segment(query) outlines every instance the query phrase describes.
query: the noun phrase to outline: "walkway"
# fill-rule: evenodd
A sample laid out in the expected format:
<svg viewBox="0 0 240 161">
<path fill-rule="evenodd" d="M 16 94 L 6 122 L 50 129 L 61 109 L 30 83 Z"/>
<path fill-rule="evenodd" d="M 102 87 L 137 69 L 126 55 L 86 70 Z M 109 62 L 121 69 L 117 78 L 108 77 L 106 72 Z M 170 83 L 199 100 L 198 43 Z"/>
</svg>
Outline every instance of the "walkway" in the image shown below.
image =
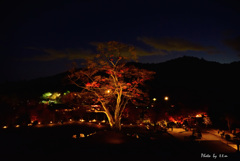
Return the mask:
<svg viewBox="0 0 240 161">
<path fill-rule="evenodd" d="M 237 146 L 236 143 L 232 142 L 234 141 L 232 140 L 229 141 L 223 138 L 222 138 L 220 134 L 218 134 L 218 131 L 214 129 L 210 129 L 212 130 L 208 130 L 207 133 L 211 135 L 212 136 L 213 136 L 217 139 L 226 144 L 237 150 Z M 233 134 L 227 133 L 228 134 L 232 137 L 231 138 L 235 137 L 232 135 Z"/>
<path fill-rule="evenodd" d="M 202 132 L 202 138 L 200 139 L 195 139 L 198 141 L 219 141 L 235 149 L 236 151 L 237 149 L 237 145 L 231 141 L 228 141 L 223 138 L 218 134 L 216 130 L 209 130 L 205 132 Z M 170 134 L 176 138 L 183 141 L 189 139 L 189 136 L 192 135 L 192 131 L 186 131 L 182 128 L 173 128 L 173 130 L 172 132 L 170 128 L 168 131 L 169 135 Z"/>
</svg>

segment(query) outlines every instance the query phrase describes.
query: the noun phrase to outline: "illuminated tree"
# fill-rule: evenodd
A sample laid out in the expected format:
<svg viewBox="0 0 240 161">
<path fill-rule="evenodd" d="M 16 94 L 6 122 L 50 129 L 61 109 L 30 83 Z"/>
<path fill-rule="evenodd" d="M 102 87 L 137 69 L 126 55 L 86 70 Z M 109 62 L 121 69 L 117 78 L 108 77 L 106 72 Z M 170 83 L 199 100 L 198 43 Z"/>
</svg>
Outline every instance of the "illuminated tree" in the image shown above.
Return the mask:
<svg viewBox="0 0 240 161">
<path fill-rule="evenodd" d="M 151 79 L 154 72 L 151 72 L 144 69 L 140 69 L 133 66 L 127 65 L 127 61 L 136 60 L 136 54 L 133 47 L 118 42 L 112 41 L 111 42 L 99 44 L 97 49 L 98 53 L 94 58 L 90 58 L 87 60 L 84 68 L 80 70 L 76 70 L 76 68 L 74 68 L 69 76 L 70 80 L 77 86 L 81 88 L 81 98 L 90 101 L 95 104 L 101 104 L 105 114 L 107 115 L 108 120 L 111 127 L 120 130 L 121 128 L 121 123 L 122 114 L 125 108 L 130 100 L 133 104 L 140 104 L 144 103 L 147 99 L 147 94 L 144 87 L 144 81 Z"/>
</svg>

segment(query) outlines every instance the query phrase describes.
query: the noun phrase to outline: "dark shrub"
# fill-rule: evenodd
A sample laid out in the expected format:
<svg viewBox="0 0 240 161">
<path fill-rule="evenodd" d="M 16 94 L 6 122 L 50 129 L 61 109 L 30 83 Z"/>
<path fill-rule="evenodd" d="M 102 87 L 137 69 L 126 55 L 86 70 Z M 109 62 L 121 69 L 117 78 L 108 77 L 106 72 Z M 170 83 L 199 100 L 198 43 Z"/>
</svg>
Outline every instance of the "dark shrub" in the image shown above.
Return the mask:
<svg viewBox="0 0 240 161">
<path fill-rule="evenodd" d="M 226 140 L 230 140 L 231 136 L 230 138 L 230 135 L 226 134 L 225 137 Z"/>
</svg>

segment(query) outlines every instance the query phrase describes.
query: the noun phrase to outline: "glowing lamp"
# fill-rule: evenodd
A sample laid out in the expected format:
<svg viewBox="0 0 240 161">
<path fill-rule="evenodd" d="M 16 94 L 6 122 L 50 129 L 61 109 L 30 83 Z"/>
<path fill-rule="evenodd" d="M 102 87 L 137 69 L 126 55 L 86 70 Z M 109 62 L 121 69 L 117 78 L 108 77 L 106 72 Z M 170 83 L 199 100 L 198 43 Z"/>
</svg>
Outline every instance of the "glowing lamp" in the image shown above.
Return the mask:
<svg viewBox="0 0 240 161">
<path fill-rule="evenodd" d="M 201 114 L 197 114 L 196 117 L 198 117 L 198 118 L 203 116 Z"/>
<path fill-rule="evenodd" d="M 81 122 L 82 122 L 86 121 L 83 119 L 78 120 Z"/>
<path fill-rule="evenodd" d="M 80 138 L 84 138 L 86 136 L 82 133 L 80 133 Z"/>
<path fill-rule="evenodd" d="M 166 95 L 164 98 L 165 101 L 168 101 L 169 99 L 168 95 L 167 97 Z"/>
</svg>

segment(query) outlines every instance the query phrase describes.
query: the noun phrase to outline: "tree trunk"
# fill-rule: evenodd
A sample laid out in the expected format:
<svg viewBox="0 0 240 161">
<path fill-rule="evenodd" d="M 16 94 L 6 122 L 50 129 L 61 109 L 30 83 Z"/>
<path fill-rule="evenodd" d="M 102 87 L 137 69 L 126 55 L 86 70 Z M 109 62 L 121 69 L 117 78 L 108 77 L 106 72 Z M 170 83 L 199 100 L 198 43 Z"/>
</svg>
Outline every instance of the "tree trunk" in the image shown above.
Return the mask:
<svg viewBox="0 0 240 161">
<path fill-rule="evenodd" d="M 227 122 L 228 130 L 231 131 L 231 127 L 232 121 L 229 117 L 226 118 Z"/>
<path fill-rule="evenodd" d="M 108 109 L 106 108 L 105 104 L 101 102 L 102 106 L 103 107 L 105 112 L 104 112 L 106 115 L 108 119 L 110 127 L 113 128 L 114 124 L 114 121 L 112 116 Z"/>
<path fill-rule="evenodd" d="M 114 113 L 114 119 L 113 116 L 105 106 L 106 105 L 102 103 L 102 105 L 105 111 L 105 113 L 108 119 L 110 127 L 114 130 L 119 131 L 121 130 L 121 118 L 119 114 L 120 111 L 119 108 L 116 108 L 116 109 Z"/>
<path fill-rule="evenodd" d="M 115 117 L 114 130 L 119 131 L 121 130 L 121 120 L 119 116 L 118 116 L 116 117 Z"/>
<path fill-rule="evenodd" d="M 231 131 L 231 124 L 229 119 L 227 119 L 228 126 L 228 130 Z"/>
<path fill-rule="evenodd" d="M 112 115 L 108 113 L 106 113 L 109 123 L 110 127 L 113 128 L 114 126 L 114 121 Z"/>
</svg>

